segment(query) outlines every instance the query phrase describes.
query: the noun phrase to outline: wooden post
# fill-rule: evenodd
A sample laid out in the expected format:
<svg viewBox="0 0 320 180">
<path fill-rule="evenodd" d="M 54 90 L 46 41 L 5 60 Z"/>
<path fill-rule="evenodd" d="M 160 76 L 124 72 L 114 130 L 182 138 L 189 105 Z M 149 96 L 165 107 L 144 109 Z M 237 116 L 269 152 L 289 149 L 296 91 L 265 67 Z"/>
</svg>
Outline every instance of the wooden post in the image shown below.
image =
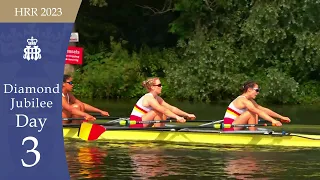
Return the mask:
<svg viewBox="0 0 320 180">
<path fill-rule="evenodd" d="M 72 75 L 74 73 L 75 69 L 75 65 L 71 64 L 65 64 L 64 70 L 64 74 L 67 74 Z M 75 42 L 69 42 L 69 46 L 75 46 L 78 44 Z M 76 27 L 75 26 L 75 22 L 72 30 L 72 32 L 75 32 Z"/>
</svg>

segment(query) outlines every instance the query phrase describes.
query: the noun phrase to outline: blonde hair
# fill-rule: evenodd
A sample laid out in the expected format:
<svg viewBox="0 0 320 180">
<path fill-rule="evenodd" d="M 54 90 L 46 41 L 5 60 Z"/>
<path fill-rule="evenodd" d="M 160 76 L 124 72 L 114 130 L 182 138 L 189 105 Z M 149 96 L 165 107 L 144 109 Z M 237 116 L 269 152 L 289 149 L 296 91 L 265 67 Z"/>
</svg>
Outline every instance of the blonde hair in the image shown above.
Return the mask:
<svg viewBox="0 0 320 180">
<path fill-rule="evenodd" d="M 152 77 L 150 78 L 149 78 L 146 80 L 142 82 L 142 86 L 148 90 L 149 91 L 154 84 L 157 79 L 160 79 L 157 77 Z"/>
</svg>

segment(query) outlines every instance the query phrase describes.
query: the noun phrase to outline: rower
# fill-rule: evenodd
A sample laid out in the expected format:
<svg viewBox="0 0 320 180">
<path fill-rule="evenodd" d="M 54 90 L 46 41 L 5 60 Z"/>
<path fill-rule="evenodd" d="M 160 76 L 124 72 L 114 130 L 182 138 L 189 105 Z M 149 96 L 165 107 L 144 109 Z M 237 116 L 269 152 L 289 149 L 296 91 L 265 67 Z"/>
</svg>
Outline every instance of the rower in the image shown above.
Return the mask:
<svg viewBox="0 0 320 180">
<path fill-rule="evenodd" d="M 140 98 L 134 106 L 130 116 L 130 120 L 141 121 L 165 120 L 169 117 L 177 119 L 177 121 L 182 123 L 186 121 L 184 117 L 194 120 L 196 115 L 187 113 L 181 110 L 176 107 L 169 104 L 163 100 L 160 96 L 162 89 L 162 85 L 158 77 L 153 77 L 155 78 L 150 78 L 144 81 L 143 81 L 142 85 L 148 92 Z M 162 127 L 166 124 L 162 123 L 158 123 L 154 124 L 142 124 L 130 125 L 130 127 L 146 127 L 151 126 L 158 127 Z"/>
<path fill-rule="evenodd" d="M 258 116 L 265 120 L 269 121 L 277 126 L 282 126 L 282 123 L 274 118 L 278 118 L 283 121 L 290 122 L 290 119 L 279 114 L 273 111 L 258 104 L 254 100 L 259 93 L 260 89 L 257 83 L 253 81 L 248 81 L 241 87 L 242 94 L 232 101 L 227 108 L 224 118 L 224 124 L 258 124 Z M 230 131 L 243 129 L 240 127 L 235 127 L 233 128 L 224 128 L 224 131 Z M 249 127 L 249 130 L 256 130 L 256 127 Z"/>
<path fill-rule="evenodd" d="M 63 79 L 62 94 L 62 118 L 84 118 L 84 120 L 88 120 L 93 121 L 96 119 L 92 116 L 84 111 L 95 112 L 99 113 L 103 116 L 109 116 L 109 113 L 107 112 L 94 107 L 79 100 L 71 93 L 73 88 L 72 77 L 69 75 L 64 75 Z M 63 121 L 63 124 L 68 124 L 72 123 L 74 124 L 78 124 L 82 123 L 82 121 L 76 120 L 73 121 L 71 120 L 67 121 Z"/>
</svg>

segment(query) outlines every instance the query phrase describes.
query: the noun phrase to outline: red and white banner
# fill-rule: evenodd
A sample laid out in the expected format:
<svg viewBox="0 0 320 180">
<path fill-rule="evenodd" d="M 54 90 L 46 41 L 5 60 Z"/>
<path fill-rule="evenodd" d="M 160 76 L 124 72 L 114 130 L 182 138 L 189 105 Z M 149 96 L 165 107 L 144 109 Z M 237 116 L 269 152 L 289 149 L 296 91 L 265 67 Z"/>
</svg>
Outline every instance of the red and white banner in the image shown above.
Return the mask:
<svg viewBox="0 0 320 180">
<path fill-rule="evenodd" d="M 83 48 L 79 47 L 69 46 L 67 51 L 65 64 L 75 64 L 82 65 L 83 61 Z"/>
</svg>

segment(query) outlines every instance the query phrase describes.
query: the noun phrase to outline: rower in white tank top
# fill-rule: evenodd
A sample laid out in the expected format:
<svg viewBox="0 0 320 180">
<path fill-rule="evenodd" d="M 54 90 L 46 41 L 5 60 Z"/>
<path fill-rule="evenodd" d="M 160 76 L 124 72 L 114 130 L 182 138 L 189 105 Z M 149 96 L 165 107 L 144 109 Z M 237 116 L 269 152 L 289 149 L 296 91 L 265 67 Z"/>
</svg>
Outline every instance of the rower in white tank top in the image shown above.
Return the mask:
<svg viewBox="0 0 320 180">
<path fill-rule="evenodd" d="M 130 116 L 130 120 L 142 121 L 140 120 L 142 120 L 142 116 L 149 112 L 149 111 L 153 110 L 153 108 L 149 106 L 147 107 L 143 106 L 142 102 L 146 95 L 147 96 L 154 96 L 150 93 L 147 93 L 138 100 L 133 109 Z"/>
<path fill-rule="evenodd" d="M 224 124 L 232 124 L 236 118 L 242 114 L 247 111 L 247 108 L 240 109 L 235 107 L 234 102 L 236 99 L 241 98 L 247 98 L 244 96 L 239 96 L 231 102 L 227 108 L 223 121 Z M 233 128 L 224 128 L 223 131 L 232 131 L 235 129 Z"/>
<path fill-rule="evenodd" d="M 228 107 L 225 114 L 224 119 L 227 118 L 234 120 L 239 116 L 248 110 L 247 109 L 247 108 L 240 109 L 235 107 L 234 102 L 237 99 L 241 97 L 247 98 L 244 96 L 239 96 L 231 102 Z"/>
</svg>

